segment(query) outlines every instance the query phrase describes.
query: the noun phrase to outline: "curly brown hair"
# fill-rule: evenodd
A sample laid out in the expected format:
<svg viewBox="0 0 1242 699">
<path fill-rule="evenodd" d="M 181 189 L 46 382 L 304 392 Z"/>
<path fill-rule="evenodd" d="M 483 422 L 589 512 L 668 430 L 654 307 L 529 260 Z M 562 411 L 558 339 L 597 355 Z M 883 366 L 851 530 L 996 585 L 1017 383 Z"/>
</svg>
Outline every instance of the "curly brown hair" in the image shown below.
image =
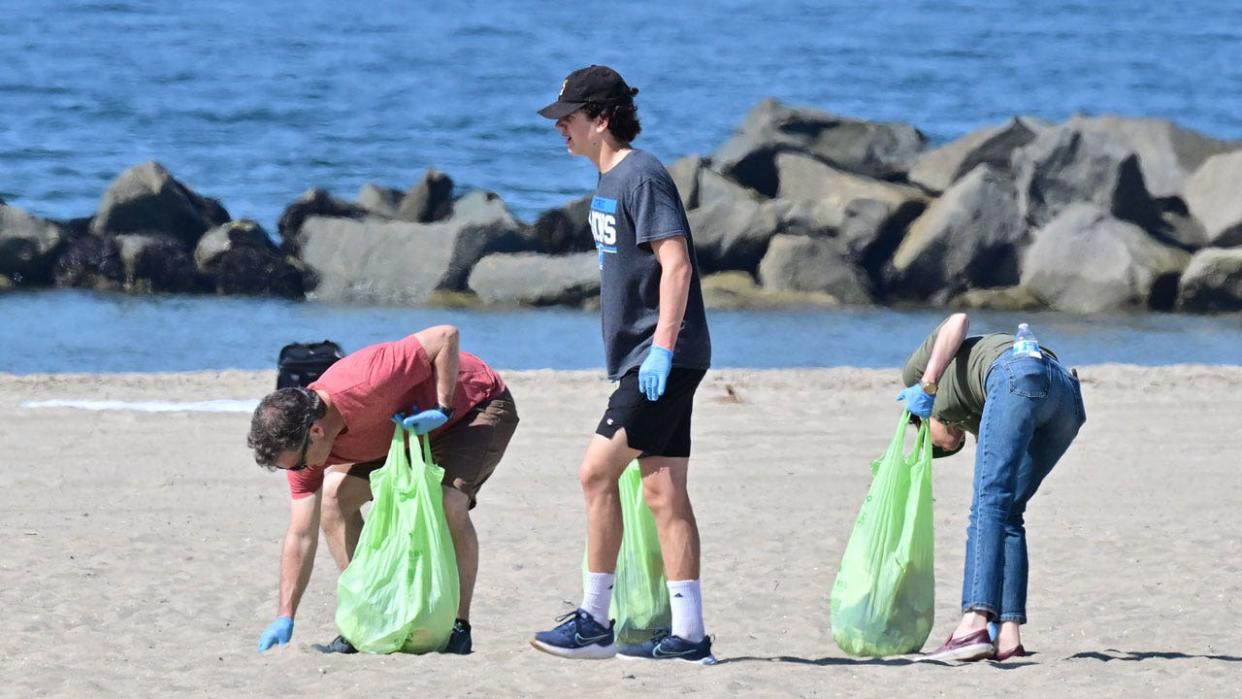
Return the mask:
<svg viewBox="0 0 1242 699">
<path fill-rule="evenodd" d="M 326 412 L 326 406 L 318 394 L 305 388 L 292 387 L 279 389 L 265 396 L 256 407 L 247 439 L 247 446 L 253 450 L 256 462 L 269 470 L 276 470 L 276 460 L 282 452 L 297 450 L 301 447 L 313 422 L 323 417 Z"/>
<path fill-rule="evenodd" d="M 637 106 L 630 100 L 621 103 L 609 105 L 589 102 L 582 108 L 586 116 L 591 119 L 603 115 L 608 121 L 608 129 L 619 142 L 630 144 L 641 132 L 641 126 L 637 113 Z"/>
</svg>

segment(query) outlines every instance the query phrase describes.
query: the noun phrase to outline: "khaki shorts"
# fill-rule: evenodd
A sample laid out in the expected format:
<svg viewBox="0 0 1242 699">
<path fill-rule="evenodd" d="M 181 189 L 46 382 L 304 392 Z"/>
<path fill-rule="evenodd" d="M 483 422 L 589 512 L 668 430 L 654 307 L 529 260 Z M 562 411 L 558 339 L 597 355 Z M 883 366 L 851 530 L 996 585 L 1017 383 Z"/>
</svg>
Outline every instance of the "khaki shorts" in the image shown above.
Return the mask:
<svg viewBox="0 0 1242 699">
<path fill-rule="evenodd" d="M 519 420 L 511 393 L 506 389 L 503 393 L 471 408 L 463 418 L 432 440 L 431 447 L 433 460 L 446 471 L 442 484 L 456 489 L 469 496 L 471 509 L 477 504 L 477 493 L 492 474 L 499 463 L 515 430 Z M 368 479 L 371 473 L 383 465 L 383 461 L 356 465 L 349 468 L 348 475 Z"/>
</svg>

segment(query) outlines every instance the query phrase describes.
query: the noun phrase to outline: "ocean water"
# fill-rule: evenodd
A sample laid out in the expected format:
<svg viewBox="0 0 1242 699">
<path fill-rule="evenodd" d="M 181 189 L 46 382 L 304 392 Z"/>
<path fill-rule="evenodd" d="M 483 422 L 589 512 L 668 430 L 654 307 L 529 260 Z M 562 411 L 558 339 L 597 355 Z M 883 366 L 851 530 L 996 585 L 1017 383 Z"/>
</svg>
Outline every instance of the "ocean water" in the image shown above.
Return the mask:
<svg viewBox="0 0 1242 699">
<path fill-rule="evenodd" d="M 450 174 L 461 187 L 495 190 L 526 220 L 594 187 L 590 163 L 567 157 L 555 132 L 534 111 L 553 99 L 569 70 L 593 62 L 614 65 L 636 87 L 645 132 L 636 143 L 665 159 L 715 150 L 759 100 L 768 97 L 866 119 L 909 122 L 939 143 L 1018 113 L 1059 121 L 1077 112 L 1164 117 L 1220 138 L 1242 139 L 1242 4 L 1232 0 L 1144 3 L 1114 0 L 920 0 L 885 3 L 782 0 L 675 3 L 653 1 L 548 3 L 499 0 L 446 2 L 218 0 L 196 3 L 157 0 L 0 0 L 0 198 L 48 217 L 88 216 L 111 179 L 131 165 L 155 158 L 195 190 L 221 200 L 235 217 L 253 218 L 271 229 L 283 206 L 312 185 L 352 198 L 365 181 L 406 188 L 431 164 Z"/>
<path fill-rule="evenodd" d="M 376 342 L 394 339 L 437 323 L 453 323 L 462 330 L 462 346 L 500 369 L 601 369 L 603 352 L 598 313 L 564 309 L 541 309 L 500 312 L 338 305 L 266 299 L 99 294 L 73 290 L 0 294 L 0 373 L 178 371 L 233 368 L 273 369 L 278 351 L 286 342 L 334 339 L 348 351 Z M 943 317 L 942 311 L 857 308 L 768 311 L 709 311 L 714 367 L 899 367 Z M 1153 365 L 1181 363 L 1235 364 L 1242 346 L 1242 315 L 1216 316 L 1153 314 L 1073 316 L 1068 314 L 972 312 L 972 332 L 1015 331 L 1019 322 L 1028 321 L 1040 340 L 1074 365 L 1114 362 Z"/>
<path fill-rule="evenodd" d="M 559 137 L 534 111 L 554 98 L 566 72 L 591 62 L 611 64 L 638 88 L 644 131 L 636 143 L 666 160 L 716 149 L 758 101 L 769 96 L 851 117 L 912 123 L 937 144 L 1020 113 L 1057 121 L 1078 113 L 1164 117 L 1219 138 L 1242 139 L 1242 3 L 1226 0 L 1171 3 L 1065 0 L 923 0 L 887 3 L 723 0 L 711 3 L 625 2 L 527 3 L 503 0 L 424 3 L 239 0 L 187 3 L 147 0 L 0 0 L 0 198 L 41 215 L 62 218 L 90 215 L 111 179 L 129 166 L 154 158 L 197 192 L 220 199 L 235 218 L 254 218 L 271 230 L 285 205 L 312 185 L 351 198 L 366 181 L 406 188 L 432 164 L 450 174 L 461 188 L 493 189 L 526 221 L 593 188 L 595 175 L 588 162 L 565 155 Z M 588 368 L 602 365 L 597 315 L 567 309 L 499 313 L 300 304 L 250 299 L 115 296 L 58 291 L 0 294 L 0 372 L 125 371 L 270 367 L 284 342 L 331 337 L 351 349 L 443 321 L 461 325 L 467 346 L 502 368 Z M 896 366 L 939 319 L 937 311 L 857 310 L 712 313 L 717 366 Z M 978 314 L 976 327 L 1006 329 L 1030 319 L 1041 338 L 1077 362 L 1237 362 L 1242 333 L 1237 317 L 1196 318 L 1162 314 L 1091 317 Z"/>
</svg>

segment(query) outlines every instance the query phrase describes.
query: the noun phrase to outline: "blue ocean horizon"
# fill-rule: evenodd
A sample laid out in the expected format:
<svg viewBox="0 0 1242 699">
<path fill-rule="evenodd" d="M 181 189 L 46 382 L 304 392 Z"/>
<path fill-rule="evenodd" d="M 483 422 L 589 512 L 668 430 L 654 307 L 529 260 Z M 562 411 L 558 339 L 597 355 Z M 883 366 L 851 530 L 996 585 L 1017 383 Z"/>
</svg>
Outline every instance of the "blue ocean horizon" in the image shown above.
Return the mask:
<svg viewBox="0 0 1242 699">
<path fill-rule="evenodd" d="M 551 125 L 534 112 L 554 97 L 568 71 L 591 62 L 613 65 L 636 87 L 644 131 L 635 144 L 666 160 L 717 149 L 756 103 L 768 97 L 845 116 L 911 123 L 937 145 L 1018 114 L 1059 121 L 1078 113 L 1165 118 L 1219 139 L 1242 139 L 1241 5 L 1221 0 L 1135 7 L 1129 3 L 1050 0 L 1037 8 L 1015 0 L 931 0 L 893 4 L 725 1 L 692 7 L 659 2 L 542 4 L 516 2 L 376 3 L 357 6 L 314 0 L 297 4 L 232 0 L 195 4 L 132 0 L 71 0 L 50 4 L 0 0 L 0 199 L 46 218 L 90 216 L 113 177 L 135 164 L 156 159 L 193 190 L 221 201 L 234 218 L 253 218 L 271 231 L 282 209 L 311 186 L 351 199 L 365 182 L 406 189 L 431 165 L 451 175 L 459 188 L 495 190 L 524 221 L 593 190 L 596 175 L 588 162 L 568 156 Z M 603 362 L 597 315 L 565 308 L 506 312 L 367 307 L 212 297 L 144 297 L 65 291 L 0 293 L 0 372 L 159 371 L 272 367 L 281 344 L 329 337 L 352 349 L 444 321 L 462 326 L 467 347 L 501 368 L 598 368 Z M 897 366 L 944 314 L 940 310 L 858 309 L 711 312 L 717 367 Z M 1023 319 L 1073 363 L 1121 362 L 1149 364 L 1236 362 L 1242 334 L 1237 316 L 980 314 L 976 330 L 1011 330 Z"/>
</svg>

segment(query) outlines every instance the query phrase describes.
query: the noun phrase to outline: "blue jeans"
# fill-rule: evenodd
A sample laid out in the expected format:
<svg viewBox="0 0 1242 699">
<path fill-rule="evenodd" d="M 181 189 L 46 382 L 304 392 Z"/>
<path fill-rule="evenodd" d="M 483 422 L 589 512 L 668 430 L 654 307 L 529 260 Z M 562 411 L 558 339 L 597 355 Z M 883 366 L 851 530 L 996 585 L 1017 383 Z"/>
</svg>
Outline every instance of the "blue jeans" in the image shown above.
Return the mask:
<svg viewBox="0 0 1242 699">
<path fill-rule="evenodd" d="M 1028 563 L 1024 517 L 1027 503 L 1069 446 L 1086 420 L 1079 380 L 1052 357 L 1036 358 L 1006 354 L 993 363 L 986 380 L 986 397 L 978 436 L 972 505 L 967 534 L 962 610 L 985 613 L 1001 621 L 1026 622 Z"/>
</svg>

